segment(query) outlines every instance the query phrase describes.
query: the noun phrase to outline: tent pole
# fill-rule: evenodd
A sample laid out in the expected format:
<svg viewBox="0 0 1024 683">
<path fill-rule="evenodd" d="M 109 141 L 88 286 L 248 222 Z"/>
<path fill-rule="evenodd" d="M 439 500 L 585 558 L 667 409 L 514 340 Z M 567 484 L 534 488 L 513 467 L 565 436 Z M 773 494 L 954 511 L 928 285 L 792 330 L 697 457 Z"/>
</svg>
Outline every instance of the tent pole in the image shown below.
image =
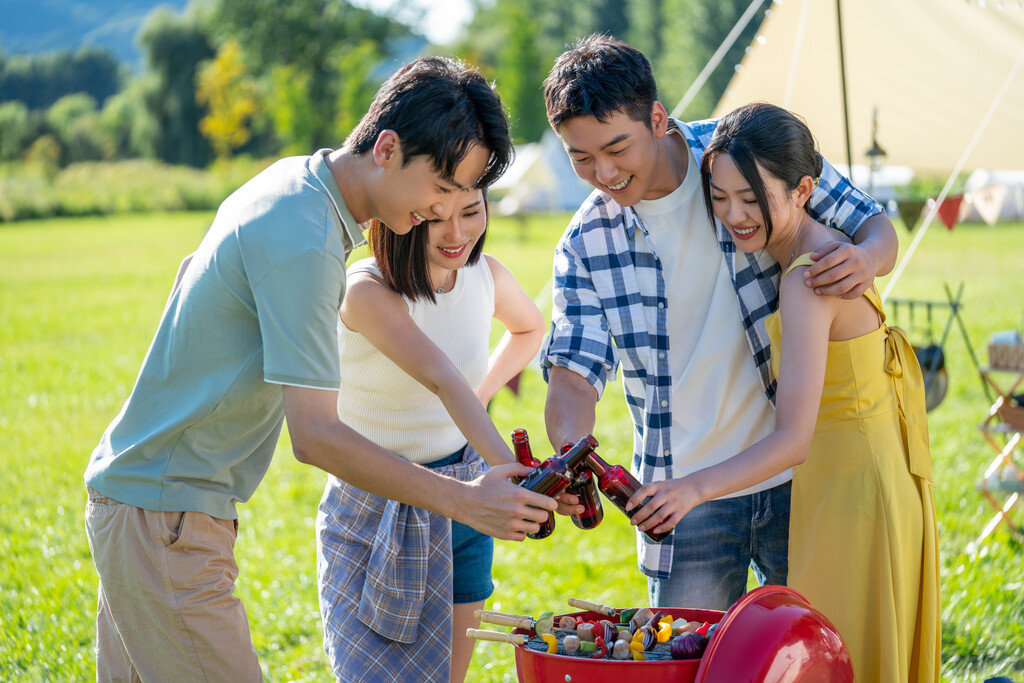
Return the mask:
<svg viewBox="0 0 1024 683">
<path fill-rule="evenodd" d="M 849 176 L 852 180 L 853 169 L 850 136 L 849 115 L 846 80 L 844 52 L 842 22 L 841 0 L 836 0 L 838 43 L 841 84 L 846 152 Z"/>
</svg>

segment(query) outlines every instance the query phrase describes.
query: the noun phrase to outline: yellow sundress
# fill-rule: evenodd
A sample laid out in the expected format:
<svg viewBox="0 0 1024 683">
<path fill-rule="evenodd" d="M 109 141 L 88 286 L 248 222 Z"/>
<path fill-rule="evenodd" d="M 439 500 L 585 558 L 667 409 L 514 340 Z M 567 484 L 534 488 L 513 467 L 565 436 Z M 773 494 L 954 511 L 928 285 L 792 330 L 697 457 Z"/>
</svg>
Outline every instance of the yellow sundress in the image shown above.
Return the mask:
<svg viewBox="0 0 1024 683">
<path fill-rule="evenodd" d="M 936 522 L 922 372 L 904 331 L 887 325 L 879 295 L 873 286 L 864 295 L 878 311 L 882 322 L 877 330 L 853 339 L 829 342 L 824 387 L 814 434 L 806 461 L 793 470 L 788 583 L 834 624 L 849 649 L 857 681 L 864 683 L 909 682 L 939 682 L 940 646 L 939 572 Z M 778 310 L 765 321 L 771 344 L 772 370 L 778 376 L 782 330 Z M 798 257 L 782 276 L 798 266 L 812 264 L 808 254 Z"/>
</svg>

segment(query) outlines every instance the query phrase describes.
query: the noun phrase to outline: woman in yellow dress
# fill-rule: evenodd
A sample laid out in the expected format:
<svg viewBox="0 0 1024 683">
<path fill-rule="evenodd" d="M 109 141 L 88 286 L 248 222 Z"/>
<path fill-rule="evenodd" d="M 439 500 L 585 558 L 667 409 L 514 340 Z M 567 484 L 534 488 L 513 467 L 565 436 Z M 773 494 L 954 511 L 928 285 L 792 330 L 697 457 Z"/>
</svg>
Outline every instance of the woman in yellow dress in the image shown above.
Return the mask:
<svg viewBox="0 0 1024 683">
<path fill-rule="evenodd" d="M 855 298 L 816 296 L 804 283 L 803 273 L 812 262 L 808 255 L 826 243 L 846 238 L 812 219 L 803 208 L 821 170 L 821 159 L 807 125 L 789 112 L 771 104 L 745 105 L 722 119 L 702 158 L 701 173 L 708 210 L 726 225 L 738 250 L 749 253 L 764 249 L 780 264 L 779 309 L 766 320 L 777 384 L 775 432 L 725 462 L 681 478 L 644 485 L 630 501 L 630 508 L 653 496 L 632 521 L 642 530 L 667 531 L 699 503 L 752 485 L 793 467 L 789 570 L 789 583 L 834 624 L 849 649 L 857 680 L 867 683 L 939 681 L 940 629 L 937 535 L 922 374 L 904 331 L 886 325 L 881 302 L 874 286 Z"/>
</svg>

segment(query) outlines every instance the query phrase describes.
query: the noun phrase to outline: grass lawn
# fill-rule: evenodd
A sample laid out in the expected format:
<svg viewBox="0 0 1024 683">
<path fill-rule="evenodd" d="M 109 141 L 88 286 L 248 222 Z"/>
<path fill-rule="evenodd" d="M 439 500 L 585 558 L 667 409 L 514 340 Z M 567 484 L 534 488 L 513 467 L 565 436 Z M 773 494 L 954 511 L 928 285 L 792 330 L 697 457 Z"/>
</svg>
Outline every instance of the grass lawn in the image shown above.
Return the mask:
<svg viewBox="0 0 1024 683">
<path fill-rule="evenodd" d="M 91 451 L 128 394 L 160 315 L 179 260 L 196 246 L 212 216 L 208 213 L 178 213 L 16 223 L 0 227 L 0 470 L 3 474 L 0 511 L 0 680 L 92 681 L 96 579 L 83 528 L 84 488 L 81 476 Z M 1001 528 L 972 556 L 964 551 L 994 512 L 974 486 L 995 454 L 977 429 L 990 404 L 956 324 L 945 346 L 950 387 L 944 402 L 929 415 L 941 549 L 943 617 L 943 675 L 949 681 L 979 681 L 998 674 L 1024 681 L 1024 563 L 1021 544 Z M 285 435 L 267 478 L 249 503 L 241 506 L 237 555 L 241 571 L 237 591 L 247 608 L 254 640 L 269 681 L 319 681 L 331 679 L 322 648 L 315 576 L 314 516 L 326 475 L 294 461 Z M 497 543 L 494 575 L 498 587 L 487 608 L 510 612 L 569 611 L 564 599 L 574 595 L 621 606 L 645 604 L 647 584 L 636 568 L 634 536 L 624 517 L 606 503 L 604 523 L 586 534 L 561 517 L 555 535 L 543 542 Z M 983 363 L 990 333 L 1024 326 L 1023 224 L 931 228 L 891 296 L 943 300 L 943 283 L 964 287 L 962 316 L 973 348 Z M 541 216 L 522 223 L 496 219 L 488 236 L 488 250 L 511 267 L 529 293 L 541 292 L 550 275 L 551 252 L 568 216 Z M 530 430 L 538 457 L 546 453 L 543 423 L 544 383 L 536 373 L 526 372 L 518 396 L 501 391 L 491 410 L 502 434 L 520 426 Z M 596 432 L 605 458 L 625 464 L 629 459 L 631 427 L 617 382 L 599 404 Z M 479 643 L 468 681 L 516 681 L 511 646 Z M 913 316 L 900 308 L 896 321 L 924 342 L 929 327 L 922 307 Z M 930 328 L 941 337 L 947 313 L 936 308 Z M 905 248 L 911 236 L 898 225 Z"/>
</svg>

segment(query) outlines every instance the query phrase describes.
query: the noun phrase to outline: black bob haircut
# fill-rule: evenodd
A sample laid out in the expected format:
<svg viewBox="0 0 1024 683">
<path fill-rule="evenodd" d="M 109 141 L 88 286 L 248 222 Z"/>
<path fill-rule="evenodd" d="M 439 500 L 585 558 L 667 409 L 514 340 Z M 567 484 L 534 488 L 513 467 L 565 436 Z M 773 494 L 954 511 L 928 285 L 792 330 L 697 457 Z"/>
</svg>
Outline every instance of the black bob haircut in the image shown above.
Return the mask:
<svg viewBox="0 0 1024 683">
<path fill-rule="evenodd" d="M 386 283 L 395 291 L 413 301 L 423 298 L 436 303 L 436 294 L 429 280 L 427 265 L 427 254 L 430 225 L 438 221 L 428 221 L 415 226 L 408 233 L 400 235 L 393 232 L 377 219 L 373 219 L 367 232 L 367 238 L 377 265 Z M 473 265 L 478 261 L 482 253 L 489 223 L 489 208 L 486 188 L 482 190 L 482 202 L 478 209 L 485 212 L 485 228 L 470 252 L 466 265 Z"/>
</svg>

